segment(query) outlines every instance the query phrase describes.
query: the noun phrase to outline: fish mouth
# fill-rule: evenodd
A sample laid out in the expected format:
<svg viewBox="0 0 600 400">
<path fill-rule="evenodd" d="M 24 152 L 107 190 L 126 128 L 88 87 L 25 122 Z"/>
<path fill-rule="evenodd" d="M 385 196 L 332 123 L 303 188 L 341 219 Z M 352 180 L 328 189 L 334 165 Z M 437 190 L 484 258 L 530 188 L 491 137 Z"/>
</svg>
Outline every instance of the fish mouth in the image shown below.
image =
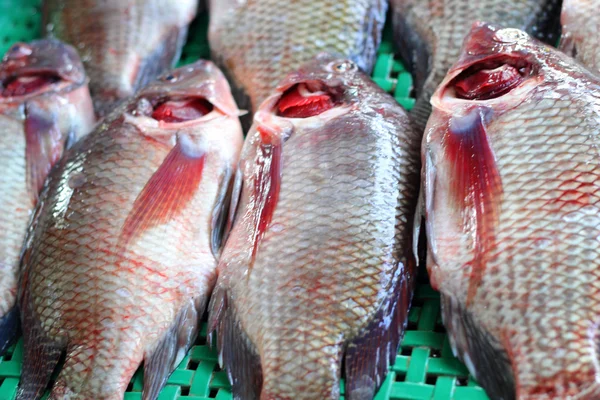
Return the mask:
<svg viewBox="0 0 600 400">
<path fill-rule="evenodd" d="M 535 72 L 532 64 L 523 58 L 502 54 L 479 59 L 464 66 L 448 77 L 445 83 L 441 85 L 442 97 L 448 97 L 461 100 L 472 101 L 486 101 L 499 98 L 508 94 L 525 83 Z"/>
<path fill-rule="evenodd" d="M 155 120 L 161 123 L 171 125 L 178 125 L 203 120 L 210 119 L 217 114 L 221 115 L 217 107 L 204 97 L 200 96 L 176 96 L 160 96 L 153 98 L 144 97 L 139 100 L 135 106 L 133 114 L 139 116 L 141 115 Z"/>
<path fill-rule="evenodd" d="M 280 95 L 272 99 L 268 106 L 273 114 L 278 117 L 296 119 L 302 119 L 314 117 L 324 113 L 343 104 L 343 89 L 339 86 L 331 85 L 321 80 L 304 80 L 306 81 L 295 82 L 285 87 L 280 88 Z"/>
<path fill-rule="evenodd" d="M 176 97 L 164 99 L 154 104 L 151 116 L 155 120 L 167 123 L 182 123 L 200 119 L 211 113 L 215 109 L 214 105 L 204 98 L 198 97 L 187 97 L 179 98 Z"/>
<path fill-rule="evenodd" d="M 50 70 L 24 70 L 17 74 L 12 74 L 0 81 L 0 96 L 3 100 L 7 98 L 11 99 L 36 95 L 55 89 L 58 83 L 64 82 L 63 78 L 55 72 Z"/>
</svg>

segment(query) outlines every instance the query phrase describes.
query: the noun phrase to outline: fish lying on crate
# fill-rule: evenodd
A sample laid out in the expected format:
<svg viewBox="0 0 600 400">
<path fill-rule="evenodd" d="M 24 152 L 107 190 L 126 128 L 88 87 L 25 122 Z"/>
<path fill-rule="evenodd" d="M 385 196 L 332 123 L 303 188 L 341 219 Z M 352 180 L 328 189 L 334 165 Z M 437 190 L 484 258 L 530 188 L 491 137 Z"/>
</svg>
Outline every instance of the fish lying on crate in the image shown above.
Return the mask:
<svg viewBox="0 0 600 400">
<path fill-rule="evenodd" d="M 560 49 L 578 60 L 597 74 L 600 70 L 600 0 L 563 0 L 563 7 L 561 16 L 562 30 L 562 35 L 560 45 Z"/>
<path fill-rule="evenodd" d="M 377 50 L 379 46 L 386 13 L 388 0 L 301 0 L 291 1 L 269 0 L 240 1 L 236 0 L 210 0 L 210 15 L 209 38 L 213 58 L 221 65 L 233 84 L 240 107 L 248 107 L 254 110 L 270 95 L 280 80 L 322 51 L 335 52 L 352 59 L 363 71 L 370 72 L 374 64 Z"/>
<path fill-rule="evenodd" d="M 433 0 L 429 1 L 419 0 L 391 0 L 396 45 L 400 54 L 413 74 L 417 96 L 417 100 L 411 114 L 420 130 L 424 129 L 431 111 L 430 98 L 436 88 L 440 84 L 448 70 L 458 58 L 462 43 L 470 28 L 471 24 L 477 21 L 486 21 L 535 33 L 538 37 L 549 43 L 555 44 L 560 30 L 560 0 Z"/>
<path fill-rule="evenodd" d="M 144 360 L 144 399 L 156 399 L 168 376 L 182 359 L 196 336 L 199 322 L 216 279 L 216 258 L 226 217 L 232 179 L 243 140 L 237 109 L 224 76 L 211 62 L 200 61 L 163 76 L 143 89 L 117 112 L 111 114 L 86 138 L 75 145 L 50 176 L 23 255 L 23 273 L 19 295 L 24 341 L 23 369 L 18 399 L 38 399 L 46 387 L 62 353 L 66 351 L 66 359 L 53 387 L 51 398 L 121 399 L 132 376 Z"/>
<path fill-rule="evenodd" d="M 420 215 L 425 215 L 428 241 L 428 269 L 432 286 L 441 292 L 443 318 L 454 351 L 493 399 L 600 399 L 598 345 L 600 306 L 598 283 L 600 279 L 600 95 L 600 80 L 569 57 L 515 29 L 503 29 L 480 23 L 474 25 L 466 40 L 460 57 L 432 98 L 433 112 L 428 123 L 422 149 L 423 177 L 421 204 L 416 221 L 420 226 Z"/>
<path fill-rule="evenodd" d="M 198 4 L 197 0 L 45 0 L 43 4 L 42 28 L 45 34 L 63 40 L 77 48 L 81 56 L 90 79 L 90 88 L 98 116 L 104 116 L 122 100 L 132 95 L 139 89 L 173 66 L 178 59 L 187 34 L 188 26 L 196 14 Z"/>
<path fill-rule="evenodd" d="M 209 332 L 216 331 L 221 360 L 228 371 L 235 399 L 339 399 L 341 368 L 344 364 L 347 399 L 371 399 L 385 377 L 389 363 L 393 363 L 404 329 L 415 277 L 414 261 L 410 253 L 411 222 L 417 195 L 420 135 L 412 129 L 406 114 L 393 98 L 378 87 L 349 60 L 322 54 L 287 77 L 258 109 L 243 149 L 234 191 L 242 191 L 235 222 L 219 263 L 219 279 L 209 307 Z"/>
<path fill-rule="evenodd" d="M 63 151 L 91 129 L 94 123 L 94 114 L 85 73 L 77 52 L 71 47 L 54 40 L 41 40 L 28 43 L 18 43 L 12 46 L 5 55 L 0 66 L 0 124 L 2 131 L 0 139 L 0 203 L 2 207 L 0 222 L 2 229 L 0 236 L 0 354 L 2 354 L 15 336 L 19 320 L 15 305 L 16 301 L 19 259 L 29 220 L 47 175 L 54 164 L 61 158 Z"/>
</svg>

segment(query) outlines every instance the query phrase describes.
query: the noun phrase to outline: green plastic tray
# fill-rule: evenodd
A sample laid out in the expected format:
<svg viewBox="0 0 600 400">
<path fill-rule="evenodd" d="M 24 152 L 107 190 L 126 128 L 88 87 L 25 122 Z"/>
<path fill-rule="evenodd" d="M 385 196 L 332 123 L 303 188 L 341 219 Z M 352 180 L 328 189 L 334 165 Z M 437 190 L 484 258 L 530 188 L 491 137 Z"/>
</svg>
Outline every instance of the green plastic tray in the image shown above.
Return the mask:
<svg viewBox="0 0 600 400">
<path fill-rule="evenodd" d="M 469 375 L 467 369 L 453 356 L 441 321 L 439 295 L 426 284 L 420 283 L 417 288 L 414 303 L 409 315 L 409 325 L 395 363 L 377 395 L 375 400 L 488 400 L 486 394 Z M 196 343 L 169 379 L 167 385 L 160 395 L 159 400 L 203 400 L 207 399 L 232 400 L 230 388 L 225 372 L 219 368 L 215 351 L 210 349 L 206 343 L 206 325 L 204 325 Z M 0 54 L 4 53 L 14 41 L 28 41 L 38 37 L 40 29 L 39 0 L 0 0 Z M 412 108 L 415 99 L 411 98 L 412 82 L 411 76 L 395 56 L 392 41 L 391 29 L 387 25 L 372 78 L 383 88 L 391 93 L 401 105 L 408 109 Z M 22 358 L 22 340 L 4 356 L 0 358 L 0 400 L 14 400 L 19 381 Z M 180 61 L 181 65 L 209 56 L 207 33 L 208 16 L 203 14 L 197 18 L 192 27 Z M 141 400 L 143 373 L 141 368 L 133 378 L 125 396 L 125 400 Z"/>
</svg>

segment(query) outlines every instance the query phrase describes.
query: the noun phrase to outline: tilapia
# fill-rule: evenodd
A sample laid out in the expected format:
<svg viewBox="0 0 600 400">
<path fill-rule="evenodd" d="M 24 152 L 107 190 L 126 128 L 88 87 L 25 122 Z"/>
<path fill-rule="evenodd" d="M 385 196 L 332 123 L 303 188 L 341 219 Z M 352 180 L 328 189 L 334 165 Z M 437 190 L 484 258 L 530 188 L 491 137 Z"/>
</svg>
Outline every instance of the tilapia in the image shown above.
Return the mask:
<svg viewBox="0 0 600 400">
<path fill-rule="evenodd" d="M 419 129 L 424 128 L 431 111 L 430 98 L 452 65 L 457 61 L 463 40 L 469 31 L 472 23 L 479 21 L 485 21 L 506 27 L 517 28 L 530 32 L 546 42 L 554 44 L 558 41 L 560 28 L 559 14 L 562 0 L 485 0 L 481 1 L 463 0 L 391 0 L 395 40 L 399 53 L 413 74 L 417 100 L 412 114 Z"/>
<path fill-rule="evenodd" d="M 563 5 L 561 17 L 562 29 L 562 35 L 560 45 L 560 49 L 578 60 L 591 70 L 597 74 L 600 70 L 600 15 L 598 11 L 600 10 L 600 1 L 596 0 L 563 0 Z"/>
<path fill-rule="evenodd" d="M 600 143 L 600 80 L 568 56 L 530 37 L 522 31 L 479 23 L 474 25 L 466 40 L 459 59 L 432 98 L 433 112 L 427 126 L 422 150 L 423 180 L 417 227 L 425 214 L 428 243 L 428 269 L 432 286 L 441 292 L 443 319 L 453 348 L 492 399 L 600 399 L 598 344 L 600 305 L 597 286 L 600 279 L 600 161 L 598 150 Z"/>
<path fill-rule="evenodd" d="M 0 176 L 0 225 L 2 229 L 0 236 L 0 355 L 4 352 L 16 333 L 19 320 L 15 306 L 17 287 L 19 258 L 31 213 L 37 201 L 39 192 L 51 168 L 61 157 L 64 149 L 90 130 L 94 123 L 94 115 L 85 73 L 79 57 L 73 48 L 56 41 L 42 40 L 29 43 L 17 43 L 10 48 L 0 64 L 0 165 L 3 172 Z"/>
<path fill-rule="evenodd" d="M 90 88 L 98 116 L 104 116 L 122 100 L 128 97 L 174 65 L 178 59 L 187 34 L 187 27 L 196 14 L 198 0 L 45 0 L 43 4 L 43 13 L 42 26 L 45 34 L 62 40 L 76 47 L 81 56 L 90 79 Z"/>
<path fill-rule="evenodd" d="M 259 108 L 243 149 L 234 193 L 241 191 L 241 199 L 231 208 L 237 210 L 235 221 L 218 266 L 219 277 L 209 308 L 209 332 L 217 331 L 220 356 L 232 382 L 234 399 L 338 399 L 343 364 L 346 382 L 345 399 L 371 399 L 384 378 L 389 364 L 394 362 L 399 342 L 403 334 L 415 278 L 415 264 L 410 247 L 412 217 L 418 194 L 420 136 L 411 127 L 405 112 L 392 98 L 373 83 L 352 61 L 321 53 L 315 59 L 288 76 Z"/>
<path fill-rule="evenodd" d="M 323 51 L 334 52 L 351 59 L 364 71 L 370 72 L 374 64 L 377 50 L 379 46 L 387 8 L 388 0 L 302 0 L 290 1 L 268 0 L 209 0 L 210 14 L 209 39 L 213 57 L 222 67 L 236 90 L 236 99 L 241 107 L 248 107 L 254 110 L 271 94 L 281 79 Z"/>
<path fill-rule="evenodd" d="M 23 329 L 24 351 L 19 399 L 38 399 L 46 387 L 62 353 L 66 352 L 65 362 L 52 388 L 50 399 L 121 399 L 132 376 L 143 360 L 144 364 L 143 399 L 156 399 L 168 376 L 183 358 L 196 337 L 199 322 L 216 279 L 216 256 L 220 250 L 221 233 L 226 225 L 227 208 L 233 174 L 242 145 L 243 137 L 236 107 L 225 78 L 211 62 L 201 61 L 167 74 L 143 89 L 70 150 L 50 176 L 24 252 L 19 298 Z"/>
</svg>

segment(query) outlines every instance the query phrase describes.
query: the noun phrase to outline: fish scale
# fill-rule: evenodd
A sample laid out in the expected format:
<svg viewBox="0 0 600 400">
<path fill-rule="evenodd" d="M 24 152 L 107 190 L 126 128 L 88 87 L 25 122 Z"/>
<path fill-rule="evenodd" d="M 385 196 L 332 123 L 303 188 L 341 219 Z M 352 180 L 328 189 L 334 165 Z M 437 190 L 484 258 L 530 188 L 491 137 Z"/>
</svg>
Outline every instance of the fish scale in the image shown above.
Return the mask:
<svg viewBox="0 0 600 400">
<path fill-rule="evenodd" d="M 217 330 L 217 344 L 232 384 L 234 397 L 248 399 L 338 399 L 343 364 L 346 378 L 346 399 L 364 399 L 373 397 L 394 357 L 402 334 L 411 297 L 414 269 L 411 257 L 407 253 L 408 227 L 415 198 L 419 137 L 412 129 L 402 108 L 378 88 L 349 61 L 322 54 L 288 77 L 255 114 L 255 123 L 246 140 L 239 173 L 243 181 L 241 198 L 236 219 L 219 264 L 219 279 L 210 305 L 209 328 Z M 326 86 L 319 91 L 335 90 L 343 93 L 338 106 L 305 118 L 287 118 L 275 115 L 276 102 L 297 84 L 318 81 Z M 264 200 L 256 182 L 269 173 L 262 172 L 264 142 L 281 148 L 281 182 L 276 175 L 263 188 L 278 200 L 271 211 L 262 209 Z M 261 233 L 253 221 L 268 214 L 270 222 Z M 344 68 L 352 65 L 347 72 L 335 72 L 335 64 Z"/>
<path fill-rule="evenodd" d="M 0 242 L 0 294 L 0 315 L 4 315 L 13 307 L 16 294 L 17 277 L 14 271 L 19 258 L 31 211 L 34 206 L 32 199 L 27 191 L 26 180 L 25 139 L 22 124 L 15 119 L 2 115 L 2 124 L 4 132 L 0 145 L 0 160 L 12 160 L 4 166 L 4 172 L 0 178 L 0 203 L 7 210 L 0 215 L 0 225 L 4 230 Z"/>
<path fill-rule="evenodd" d="M 38 194 L 49 171 L 69 144 L 86 134 L 95 122 L 91 101 L 82 64 L 74 49 L 57 41 L 40 40 L 29 43 L 16 43 L 6 53 L 0 65 L 0 82 L 3 88 L 0 98 L 0 116 L 2 131 L 0 142 L 0 154 L 1 166 L 4 172 L 0 178 L 0 202 L 6 211 L 0 217 L 0 225 L 3 229 L 0 240 L 0 355 L 13 340 L 18 323 L 16 316 L 16 300 L 19 262 L 28 224 L 37 201 Z M 21 81 L 23 77 L 28 78 L 35 77 L 40 86 L 27 88 L 27 81 Z M 8 87 L 18 88 L 11 95 L 5 91 Z"/>
<path fill-rule="evenodd" d="M 90 87 L 97 111 L 102 117 L 120 101 L 134 93 L 157 76 L 172 67 L 179 57 L 187 32 L 187 27 L 196 14 L 197 0 L 125 0 L 100 1 L 96 0 L 52 0 L 43 2 L 43 29 L 46 34 L 63 40 L 75 46 L 80 52 L 90 79 Z"/>
<path fill-rule="evenodd" d="M 513 0 L 509 1 L 489 0 L 480 1 L 460 0 L 391 0 L 395 33 L 395 38 L 399 52 L 415 77 L 415 88 L 417 92 L 417 101 L 412 112 L 415 120 L 420 129 L 424 129 L 431 110 L 429 101 L 433 93 L 442 81 L 450 67 L 457 61 L 462 43 L 473 22 L 483 21 L 507 27 L 517 28 L 531 32 L 553 44 L 558 38 L 558 11 L 560 7 L 560 0 Z M 556 16 L 555 21 L 551 17 Z"/>
<path fill-rule="evenodd" d="M 243 140 L 235 106 L 224 77 L 211 62 L 201 61 L 174 71 L 152 83 L 98 126 L 87 138 L 78 143 L 51 176 L 38 217 L 34 222 L 25 251 L 24 277 L 20 290 L 24 344 L 23 372 L 18 399 L 40 398 L 64 350 L 66 358 L 52 388 L 50 399 L 121 399 L 130 380 L 143 360 L 145 367 L 144 399 L 155 399 L 170 373 L 181 360 L 196 337 L 199 320 L 216 279 L 216 254 L 219 244 L 213 242 L 220 228 L 215 219 L 223 210 L 227 189 Z M 161 105 L 162 98 L 203 98 L 215 107 L 206 115 L 175 123 L 159 122 L 142 111 Z M 200 162 L 201 169 L 186 173 Z M 169 209 L 173 198 L 176 209 Z"/>
<path fill-rule="evenodd" d="M 373 67 L 387 8 L 387 0 L 321 0 L 317 1 L 307 0 L 293 1 L 261 0 L 255 1 L 211 0 L 209 37 L 213 59 L 217 60 L 231 77 L 233 85 L 250 97 L 251 104 L 242 104 L 242 95 L 237 96 L 241 107 L 251 106 L 255 111 L 282 78 L 322 51 L 335 52 L 355 60 L 365 71 L 370 72 Z"/>
<path fill-rule="evenodd" d="M 429 248 L 428 267 L 433 287 L 441 291 L 444 319 L 454 350 L 492 398 L 547 399 L 594 399 L 599 397 L 597 340 L 600 309 L 598 256 L 600 252 L 600 165 L 598 161 L 600 99 L 597 95 L 600 81 L 568 57 L 520 33 L 481 24 L 473 27 L 465 43 L 460 60 L 451 70 L 433 98 L 434 109 L 424 141 L 424 197 Z M 493 237 L 475 228 L 472 224 L 486 224 L 485 214 L 479 215 L 470 207 L 454 203 L 450 182 L 473 178 L 454 174 L 448 158 L 448 136 L 454 135 L 451 121 L 478 109 L 491 109 L 483 123 L 501 180 L 501 194 L 491 200 L 499 203 L 499 213 L 493 225 Z M 446 89 L 468 67 L 499 55 L 525 60 L 533 65 L 532 72 L 519 87 L 500 97 L 484 101 L 457 100 Z M 469 297 L 475 268 L 483 269 L 473 297 Z M 482 255 L 476 252 L 475 241 L 488 242 Z M 463 135 L 481 134 L 471 128 L 464 130 Z M 463 195 L 476 196 L 471 186 Z M 477 258 L 486 260 L 477 264 Z"/>
</svg>

